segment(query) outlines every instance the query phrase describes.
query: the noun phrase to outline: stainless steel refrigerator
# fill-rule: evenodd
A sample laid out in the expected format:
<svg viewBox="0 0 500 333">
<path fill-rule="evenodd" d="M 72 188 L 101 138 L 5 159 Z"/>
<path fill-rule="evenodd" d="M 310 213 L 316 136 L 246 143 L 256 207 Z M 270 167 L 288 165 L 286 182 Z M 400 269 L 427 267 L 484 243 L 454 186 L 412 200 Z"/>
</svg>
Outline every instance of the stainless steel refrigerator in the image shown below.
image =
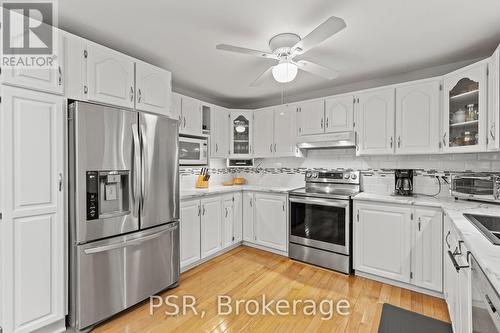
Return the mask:
<svg viewBox="0 0 500 333">
<path fill-rule="evenodd" d="M 125 110 L 82 102 L 74 102 L 68 106 L 69 208 L 70 267 L 69 271 L 70 295 L 68 325 L 77 330 L 84 330 L 139 302 L 164 289 L 175 286 L 178 281 L 180 268 L 179 249 L 179 190 L 178 167 L 178 121 L 162 116 Z"/>
</svg>

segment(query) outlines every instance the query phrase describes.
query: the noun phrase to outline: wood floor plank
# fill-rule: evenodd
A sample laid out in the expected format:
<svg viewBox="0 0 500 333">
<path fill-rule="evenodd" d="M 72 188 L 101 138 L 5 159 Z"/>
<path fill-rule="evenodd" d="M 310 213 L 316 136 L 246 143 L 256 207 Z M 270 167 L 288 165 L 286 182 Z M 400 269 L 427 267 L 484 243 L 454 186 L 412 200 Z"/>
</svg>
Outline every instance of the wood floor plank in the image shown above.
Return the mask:
<svg viewBox="0 0 500 333">
<path fill-rule="evenodd" d="M 441 320 L 449 322 L 449 318 L 446 305 L 443 300 L 361 277 L 348 276 L 291 260 L 287 258 L 249 247 L 241 246 L 188 271 L 181 275 L 179 287 L 160 293 L 162 297 L 173 295 L 180 297 L 173 303 L 181 305 L 181 296 L 192 296 L 196 298 L 197 310 L 205 312 L 204 318 L 191 312 L 175 316 L 166 316 L 166 307 L 157 308 L 150 316 L 150 302 L 144 302 L 104 323 L 94 330 L 100 333 L 124 333 L 209 332 L 213 333 L 252 332 L 271 332 L 275 333 L 288 332 L 377 332 L 383 303 L 389 303 Z M 225 295 L 232 298 L 234 311 L 236 299 L 246 300 L 255 299 L 260 305 L 264 294 L 267 301 L 287 300 L 291 304 L 296 300 L 313 300 L 318 305 L 314 316 L 303 314 L 303 305 L 297 307 L 298 311 L 295 315 L 281 316 L 260 313 L 256 315 L 247 314 L 241 305 L 239 314 L 221 315 L 217 313 L 217 295 Z M 322 300 L 331 300 L 336 302 L 342 299 L 348 300 L 350 307 L 350 315 L 343 316 L 336 313 L 329 319 L 319 311 L 319 305 Z"/>
</svg>

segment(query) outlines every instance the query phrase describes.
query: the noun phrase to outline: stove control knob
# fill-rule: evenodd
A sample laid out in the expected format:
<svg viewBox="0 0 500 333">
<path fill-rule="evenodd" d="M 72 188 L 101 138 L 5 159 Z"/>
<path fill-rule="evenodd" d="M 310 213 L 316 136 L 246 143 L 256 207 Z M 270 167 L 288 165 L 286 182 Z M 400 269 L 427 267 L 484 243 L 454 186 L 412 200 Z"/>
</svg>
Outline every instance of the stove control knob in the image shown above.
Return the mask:
<svg viewBox="0 0 500 333">
<path fill-rule="evenodd" d="M 312 173 L 308 171 L 307 173 L 306 171 L 305 177 L 307 178 L 311 178 L 312 174 Z"/>
<path fill-rule="evenodd" d="M 312 174 L 312 178 L 318 178 L 318 174 L 319 173 L 315 172 Z"/>
<path fill-rule="evenodd" d="M 351 177 L 351 179 L 355 180 L 356 178 L 357 180 L 357 175 L 356 174 L 352 174 Z"/>
<path fill-rule="evenodd" d="M 345 174 L 344 177 L 346 180 L 349 179 L 350 175 L 349 174 Z"/>
</svg>

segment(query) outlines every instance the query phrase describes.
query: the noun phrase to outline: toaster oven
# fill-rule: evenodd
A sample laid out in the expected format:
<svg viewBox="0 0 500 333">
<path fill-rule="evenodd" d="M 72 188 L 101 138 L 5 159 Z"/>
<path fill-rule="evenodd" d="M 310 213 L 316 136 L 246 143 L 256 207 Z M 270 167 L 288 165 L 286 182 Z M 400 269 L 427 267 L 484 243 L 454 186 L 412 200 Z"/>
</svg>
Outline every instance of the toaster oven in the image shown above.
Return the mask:
<svg viewBox="0 0 500 333">
<path fill-rule="evenodd" d="M 500 203 L 500 174 L 488 173 L 465 173 L 461 174 L 455 174 L 451 176 L 451 187 L 450 191 L 452 196 L 456 198 L 479 201 L 494 202 Z"/>
</svg>

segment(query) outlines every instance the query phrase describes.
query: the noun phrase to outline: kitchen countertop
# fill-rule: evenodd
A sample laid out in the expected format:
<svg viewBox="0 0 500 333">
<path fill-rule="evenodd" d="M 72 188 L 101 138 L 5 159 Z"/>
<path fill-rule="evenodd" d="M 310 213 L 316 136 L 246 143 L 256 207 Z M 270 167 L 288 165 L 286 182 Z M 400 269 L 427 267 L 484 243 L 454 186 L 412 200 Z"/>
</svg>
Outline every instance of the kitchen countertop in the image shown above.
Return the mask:
<svg viewBox="0 0 500 333">
<path fill-rule="evenodd" d="M 463 216 L 464 213 L 500 216 L 500 205 L 481 203 L 461 200 L 457 201 L 452 198 L 415 197 L 400 197 L 388 195 L 383 195 L 367 193 L 361 193 L 352 199 L 357 200 L 418 205 L 442 208 L 443 212 L 448 216 L 455 226 L 469 252 L 470 251 L 481 267 L 496 290 L 500 295 L 500 246 L 493 245 L 476 227 Z"/>
<path fill-rule="evenodd" d="M 244 185 L 240 185 L 226 186 L 219 185 L 215 186 L 211 186 L 206 189 L 198 189 L 194 188 L 188 189 L 182 189 L 180 192 L 180 200 L 188 199 L 205 196 L 235 192 L 242 191 L 270 192 L 275 193 L 287 193 L 292 190 L 297 188 L 297 186 L 290 187 L 290 186 L 279 187 L 273 186 L 266 187 L 264 186 Z"/>
</svg>

